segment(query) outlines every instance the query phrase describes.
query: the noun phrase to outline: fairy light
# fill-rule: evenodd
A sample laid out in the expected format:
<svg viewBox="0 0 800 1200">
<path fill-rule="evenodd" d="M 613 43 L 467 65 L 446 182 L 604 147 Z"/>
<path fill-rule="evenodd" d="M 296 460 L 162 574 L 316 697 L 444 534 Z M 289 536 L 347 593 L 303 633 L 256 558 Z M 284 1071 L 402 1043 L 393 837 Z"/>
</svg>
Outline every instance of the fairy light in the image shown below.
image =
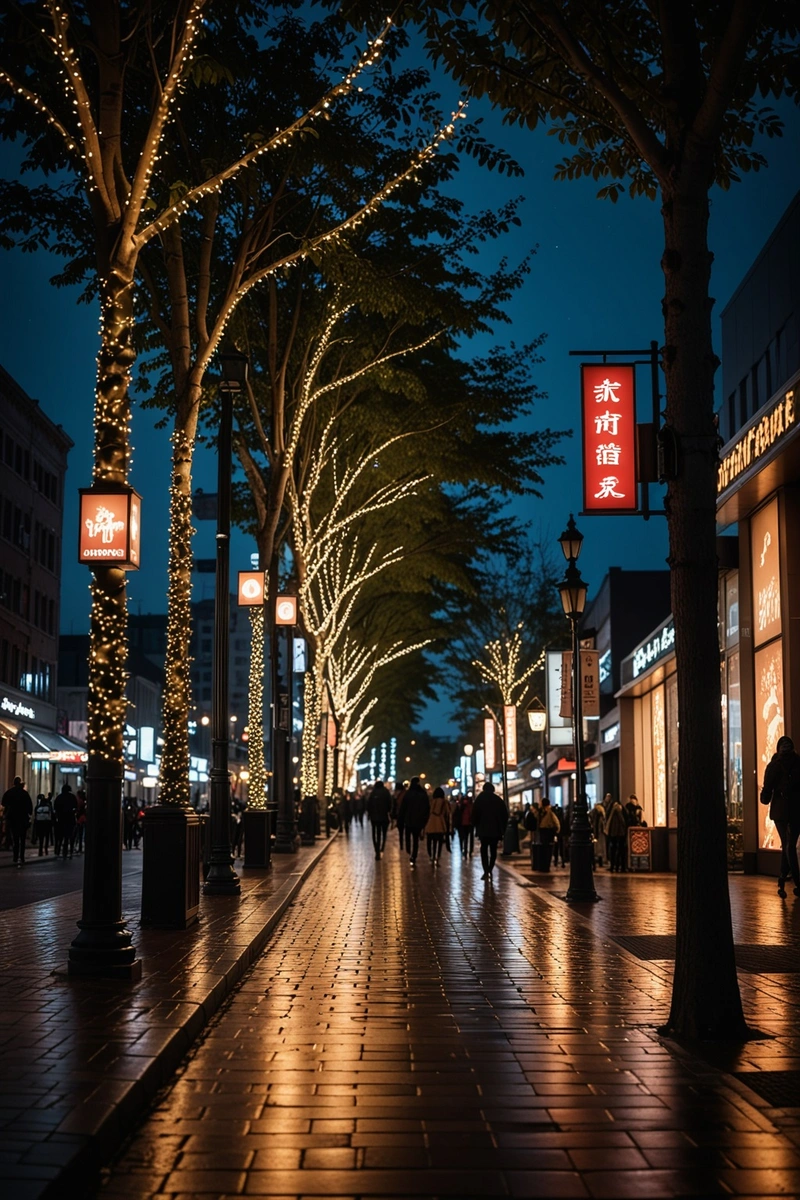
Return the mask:
<svg viewBox="0 0 800 1200">
<path fill-rule="evenodd" d="M 527 689 L 526 684 L 532 675 L 543 666 L 545 659 L 543 650 L 534 663 L 526 669 L 522 669 L 524 622 L 520 622 L 513 633 L 505 633 L 487 643 L 484 647 L 489 660 L 473 659 L 472 664 L 486 682 L 497 687 L 504 705 L 520 705 Z"/>
<path fill-rule="evenodd" d="M 264 748 L 264 721 L 263 686 L 265 659 L 265 613 L 263 605 L 249 607 L 252 635 L 251 639 L 249 683 L 248 731 L 249 805 L 255 808 L 267 808 Z"/>
</svg>

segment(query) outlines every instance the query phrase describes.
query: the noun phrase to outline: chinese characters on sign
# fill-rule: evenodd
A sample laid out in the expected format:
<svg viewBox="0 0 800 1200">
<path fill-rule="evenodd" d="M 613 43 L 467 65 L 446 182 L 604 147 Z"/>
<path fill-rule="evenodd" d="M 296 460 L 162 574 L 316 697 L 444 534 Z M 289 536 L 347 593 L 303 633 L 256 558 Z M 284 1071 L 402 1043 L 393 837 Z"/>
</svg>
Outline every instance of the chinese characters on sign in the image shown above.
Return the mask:
<svg viewBox="0 0 800 1200">
<path fill-rule="evenodd" d="M 581 690 L 583 718 L 600 717 L 599 668 L 599 651 L 580 649 L 579 656 L 581 675 Z M 572 719 L 572 708 L 572 651 L 564 651 L 562 657 L 560 717 Z"/>
<path fill-rule="evenodd" d="M 494 770 L 496 765 L 495 721 L 491 718 L 485 718 L 484 723 L 484 744 L 485 770 L 488 772 Z"/>
<path fill-rule="evenodd" d="M 637 512 L 636 451 L 635 371 L 634 365 L 618 364 L 583 364 L 581 368 L 582 386 L 584 488 L 584 510 L 588 513 Z"/>
<path fill-rule="evenodd" d="M 517 727 L 516 722 L 517 710 L 515 705 L 505 705 L 503 710 L 504 718 L 504 732 L 506 763 L 507 766 L 513 766 L 517 764 Z"/>
<path fill-rule="evenodd" d="M 90 488 L 80 490 L 79 561 L 86 563 L 95 563 L 112 565 L 128 569 L 138 569 L 140 564 L 141 508 L 141 498 L 130 487 L 107 492 Z"/>
</svg>

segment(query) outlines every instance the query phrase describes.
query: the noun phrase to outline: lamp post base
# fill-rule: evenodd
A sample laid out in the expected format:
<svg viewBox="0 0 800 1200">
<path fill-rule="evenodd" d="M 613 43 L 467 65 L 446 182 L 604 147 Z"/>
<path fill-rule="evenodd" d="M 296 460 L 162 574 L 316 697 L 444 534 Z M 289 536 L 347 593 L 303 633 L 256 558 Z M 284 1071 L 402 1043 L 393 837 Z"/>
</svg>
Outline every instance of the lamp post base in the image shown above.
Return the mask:
<svg viewBox="0 0 800 1200">
<path fill-rule="evenodd" d="M 110 978 L 134 983 L 140 981 L 142 974 L 142 961 L 136 958 L 136 951 L 131 941 L 131 935 L 121 921 L 112 926 L 105 924 L 95 927 L 86 921 L 78 922 L 80 931 L 70 947 L 66 973 L 71 977 Z"/>
<path fill-rule="evenodd" d="M 577 845 L 572 839 L 570 845 L 570 884 L 565 898 L 569 902 L 582 903 L 599 901 L 601 898 L 595 890 L 593 879 L 593 862 L 594 854 L 592 842 L 584 844 L 580 841 Z"/>
<path fill-rule="evenodd" d="M 216 862 L 212 859 L 203 888 L 203 895 L 240 895 L 241 889 L 240 879 L 233 868 L 233 862 L 232 858 L 225 862 Z"/>
</svg>

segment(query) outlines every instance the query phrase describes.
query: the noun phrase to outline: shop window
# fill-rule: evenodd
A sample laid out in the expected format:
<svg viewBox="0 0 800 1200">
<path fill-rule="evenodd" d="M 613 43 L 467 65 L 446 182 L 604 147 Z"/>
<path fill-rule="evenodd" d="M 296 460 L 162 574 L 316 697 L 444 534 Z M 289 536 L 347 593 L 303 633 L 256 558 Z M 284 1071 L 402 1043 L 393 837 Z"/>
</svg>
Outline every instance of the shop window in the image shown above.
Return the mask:
<svg viewBox="0 0 800 1200">
<path fill-rule="evenodd" d="M 739 652 L 730 655 L 727 662 L 727 802 L 729 820 L 741 822 L 743 814 L 742 791 L 742 733 L 741 700 L 739 665 Z"/>
<path fill-rule="evenodd" d="M 725 647 L 729 649 L 737 645 L 739 641 L 739 598 L 738 594 L 739 580 L 739 571 L 728 572 L 725 578 L 724 590 Z"/>
<path fill-rule="evenodd" d="M 671 828 L 678 825 L 678 763 L 679 759 L 678 740 L 679 731 L 677 674 L 672 674 L 665 683 L 666 697 L 667 755 L 667 789 L 668 823 Z"/>
<path fill-rule="evenodd" d="M 651 717 L 653 755 L 653 800 L 654 822 L 655 826 L 665 826 L 667 822 L 667 759 L 664 685 L 655 688 L 652 694 Z"/>
<path fill-rule="evenodd" d="M 783 664 L 782 659 L 782 639 L 779 638 L 757 651 L 754 657 L 757 767 L 757 785 L 760 791 L 766 767 L 776 750 L 777 742 L 784 732 Z M 778 849 L 780 842 L 775 827 L 769 817 L 767 807 L 758 803 L 759 848 L 764 849 Z"/>
<path fill-rule="evenodd" d="M 778 500 L 774 499 L 758 510 L 751 519 L 751 544 L 753 600 L 753 639 L 755 647 L 761 645 L 782 633 L 780 563 L 778 521 Z"/>
</svg>

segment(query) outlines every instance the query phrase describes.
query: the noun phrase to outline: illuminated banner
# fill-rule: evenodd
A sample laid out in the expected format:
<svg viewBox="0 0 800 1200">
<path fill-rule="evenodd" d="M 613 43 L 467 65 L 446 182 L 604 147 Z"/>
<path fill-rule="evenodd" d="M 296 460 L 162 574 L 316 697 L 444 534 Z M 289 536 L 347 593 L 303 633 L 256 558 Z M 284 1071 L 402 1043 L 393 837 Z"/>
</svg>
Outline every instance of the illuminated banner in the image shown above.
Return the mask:
<svg viewBox="0 0 800 1200">
<path fill-rule="evenodd" d="M 599 668 L 599 651 L 580 649 L 579 654 L 581 678 L 582 714 L 584 718 L 600 717 Z M 561 682 L 561 693 L 559 715 L 563 718 L 572 718 L 572 651 L 565 651 L 563 655 Z"/>
<path fill-rule="evenodd" d="M 517 721 L 516 723 L 517 711 L 516 706 L 512 705 L 505 705 L 503 710 L 504 718 L 504 734 L 506 757 L 506 766 L 513 766 L 517 764 Z"/>
<path fill-rule="evenodd" d="M 98 487 L 80 489 L 79 548 L 79 561 L 90 565 L 96 563 L 118 566 L 125 569 L 138 569 L 140 565 L 141 497 L 129 487 L 106 491 Z"/>
<path fill-rule="evenodd" d="M 584 510 L 587 514 L 628 513 L 637 511 L 635 373 L 635 366 L 627 364 L 582 364 L 581 369 L 583 445 Z"/>
<path fill-rule="evenodd" d="M 485 767 L 486 772 L 496 769 L 496 761 L 495 722 L 491 717 L 484 720 L 484 745 Z"/>
<path fill-rule="evenodd" d="M 292 626 L 297 623 L 297 597 L 293 596 L 278 596 L 276 602 L 276 613 L 275 620 L 277 625 Z"/>
<path fill-rule="evenodd" d="M 238 606 L 258 606 L 263 604 L 264 600 L 265 577 L 264 572 L 258 571 L 238 572 Z"/>
</svg>

